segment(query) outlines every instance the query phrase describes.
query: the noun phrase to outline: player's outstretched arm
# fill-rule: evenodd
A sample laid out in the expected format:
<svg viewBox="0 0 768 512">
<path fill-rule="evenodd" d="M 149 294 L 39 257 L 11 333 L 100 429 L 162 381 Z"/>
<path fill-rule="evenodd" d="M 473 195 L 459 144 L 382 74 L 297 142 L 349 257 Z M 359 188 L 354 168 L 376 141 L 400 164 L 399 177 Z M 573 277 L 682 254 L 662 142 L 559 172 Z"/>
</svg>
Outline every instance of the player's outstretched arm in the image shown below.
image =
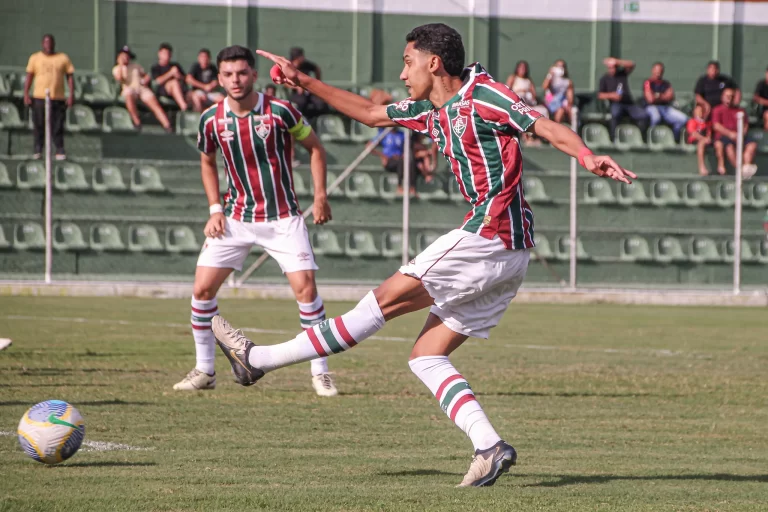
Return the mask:
<svg viewBox="0 0 768 512">
<path fill-rule="evenodd" d="M 256 53 L 273 61 L 280 69 L 280 74 L 272 77 L 275 83 L 304 88 L 320 98 L 340 112 L 349 117 L 357 120 L 371 127 L 382 127 L 397 126 L 388 118 L 386 106 L 373 104 L 369 99 L 342 89 L 331 86 L 301 72 L 287 59 L 262 50 L 257 50 Z"/>
<path fill-rule="evenodd" d="M 634 173 L 622 167 L 609 156 L 594 155 L 586 146 L 581 138 L 570 129 L 560 124 L 545 118 L 538 118 L 529 130 L 536 135 L 549 141 L 554 147 L 572 157 L 578 158 L 580 164 L 595 175 L 631 184 L 631 179 L 638 178 Z"/>
<path fill-rule="evenodd" d="M 307 150 L 310 156 L 310 166 L 313 182 L 314 195 L 313 210 L 314 224 L 320 225 L 324 224 L 332 219 L 331 209 L 327 197 L 327 165 L 326 152 L 319 138 L 313 131 L 308 136 L 299 141 L 302 146 Z"/>
</svg>

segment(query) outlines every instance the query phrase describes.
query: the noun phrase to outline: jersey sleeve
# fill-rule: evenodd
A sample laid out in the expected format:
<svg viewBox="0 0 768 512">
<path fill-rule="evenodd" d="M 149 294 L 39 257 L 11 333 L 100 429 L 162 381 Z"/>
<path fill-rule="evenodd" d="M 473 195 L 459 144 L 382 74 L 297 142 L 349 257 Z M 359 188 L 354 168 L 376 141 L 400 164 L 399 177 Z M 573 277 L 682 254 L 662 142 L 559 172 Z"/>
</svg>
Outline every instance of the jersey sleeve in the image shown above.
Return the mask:
<svg viewBox="0 0 768 512">
<path fill-rule="evenodd" d="M 390 120 L 406 128 L 417 132 L 424 133 L 428 133 L 427 118 L 434 108 L 431 102 L 427 101 L 415 101 L 410 98 L 387 106 L 386 112 Z"/>
<path fill-rule="evenodd" d="M 528 131 L 536 120 L 541 117 L 540 113 L 534 110 L 520 99 L 518 95 L 502 84 L 495 82 L 490 82 L 476 85 L 472 94 L 476 112 L 486 122 L 502 127 L 508 126 L 520 132 Z"/>
<path fill-rule="evenodd" d="M 273 110 L 282 120 L 288 132 L 298 141 L 303 141 L 312 133 L 312 129 L 310 125 L 298 109 L 295 108 L 290 102 L 284 101 L 278 101 L 272 100 Z"/>
<path fill-rule="evenodd" d="M 199 124 L 198 133 L 197 147 L 200 152 L 208 154 L 214 152 L 217 147 L 214 131 L 215 127 L 215 117 L 216 106 L 214 106 L 204 112 L 201 116 Z"/>
</svg>

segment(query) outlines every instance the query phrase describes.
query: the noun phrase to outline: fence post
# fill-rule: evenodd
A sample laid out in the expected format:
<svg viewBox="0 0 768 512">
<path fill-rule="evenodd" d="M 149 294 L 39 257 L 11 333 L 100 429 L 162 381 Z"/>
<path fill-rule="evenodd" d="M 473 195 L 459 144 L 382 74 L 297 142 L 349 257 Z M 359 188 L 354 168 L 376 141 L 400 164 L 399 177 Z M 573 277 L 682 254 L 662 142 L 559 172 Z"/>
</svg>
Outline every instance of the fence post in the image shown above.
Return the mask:
<svg viewBox="0 0 768 512">
<path fill-rule="evenodd" d="M 743 180 L 742 175 L 743 157 L 744 117 L 744 111 L 737 113 L 737 127 L 735 183 L 736 192 L 734 210 L 734 242 L 733 294 L 739 294 L 741 285 L 741 243 L 742 221 L 742 192 Z"/>
<path fill-rule="evenodd" d="M 52 189 L 51 134 L 51 106 L 50 89 L 45 89 L 45 167 L 46 171 L 45 194 L 45 283 L 50 284 L 52 280 L 51 276 L 52 266 Z"/>
<path fill-rule="evenodd" d="M 570 159 L 570 197 L 569 204 L 570 208 L 569 221 L 570 230 L 569 237 L 570 244 L 569 279 L 569 285 L 571 289 L 576 289 L 577 275 L 577 192 L 578 166 L 578 161 L 575 156 Z M 578 133 L 578 121 L 579 111 L 577 107 L 573 106 L 571 110 L 571 127 L 574 132 Z"/>
</svg>

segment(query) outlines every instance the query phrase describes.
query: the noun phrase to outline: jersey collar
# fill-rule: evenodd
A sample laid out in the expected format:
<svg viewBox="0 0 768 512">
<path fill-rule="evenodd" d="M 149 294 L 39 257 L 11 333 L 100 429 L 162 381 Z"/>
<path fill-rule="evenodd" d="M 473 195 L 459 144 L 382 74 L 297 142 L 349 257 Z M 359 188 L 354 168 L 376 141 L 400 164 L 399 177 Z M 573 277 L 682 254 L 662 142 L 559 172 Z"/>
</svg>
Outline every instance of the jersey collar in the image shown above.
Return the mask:
<svg viewBox="0 0 768 512">
<path fill-rule="evenodd" d="M 248 115 L 250 115 L 256 112 L 261 112 L 264 101 L 264 96 L 261 92 L 257 92 L 258 98 L 257 103 Z M 229 105 L 229 97 L 227 96 L 223 102 L 225 113 L 225 115 L 231 114 L 236 117 L 238 117 L 231 109 Z"/>
</svg>

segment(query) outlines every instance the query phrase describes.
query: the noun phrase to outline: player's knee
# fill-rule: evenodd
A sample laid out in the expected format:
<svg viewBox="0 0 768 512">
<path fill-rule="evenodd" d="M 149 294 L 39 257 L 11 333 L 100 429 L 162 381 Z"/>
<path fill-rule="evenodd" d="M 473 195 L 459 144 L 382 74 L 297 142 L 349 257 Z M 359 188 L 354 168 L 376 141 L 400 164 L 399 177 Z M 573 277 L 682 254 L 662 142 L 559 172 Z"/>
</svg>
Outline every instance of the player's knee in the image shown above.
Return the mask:
<svg viewBox="0 0 768 512">
<path fill-rule="evenodd" d="M 206 285 L 198 285 L 196 284 L 193 289 L 193 295 L 196 300 L 205 301 L 211 300 L 216 297 L 216 290 Z"/>
</svg>

